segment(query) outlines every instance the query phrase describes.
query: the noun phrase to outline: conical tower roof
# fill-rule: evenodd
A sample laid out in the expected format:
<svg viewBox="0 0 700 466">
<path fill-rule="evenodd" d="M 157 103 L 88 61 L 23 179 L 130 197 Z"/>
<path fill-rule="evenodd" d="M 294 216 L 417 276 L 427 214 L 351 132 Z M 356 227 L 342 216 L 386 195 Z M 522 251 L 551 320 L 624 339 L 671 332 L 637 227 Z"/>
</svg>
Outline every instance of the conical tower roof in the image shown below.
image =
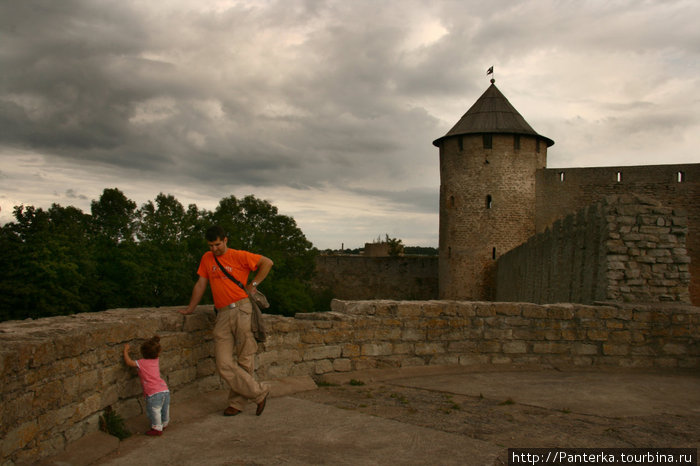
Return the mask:
<svg viewBox="0 0 700 466">
<path fill-rule="evenodd" d="M 433 145 L 438 146 L 443 139 L 454 136 L 470 134 L 497 133 L 518 134 L 535 136 L 540 138 L 546 142 L 548 147 L 553 145 L 554 141 L 537 133 L 525 120 L 495 85 L 493 79 L 490 86 L 462 117 L 454 127 L 444 136 L 434 141 Z"/>
</svg>

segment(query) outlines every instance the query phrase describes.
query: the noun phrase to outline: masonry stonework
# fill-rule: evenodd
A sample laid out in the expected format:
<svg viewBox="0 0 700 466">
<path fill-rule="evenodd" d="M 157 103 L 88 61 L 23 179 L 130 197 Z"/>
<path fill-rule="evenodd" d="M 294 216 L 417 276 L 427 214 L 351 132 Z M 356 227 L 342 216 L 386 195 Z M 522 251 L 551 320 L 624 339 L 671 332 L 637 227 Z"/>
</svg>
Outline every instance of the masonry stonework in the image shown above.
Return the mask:
<svg viewBox="0 0 700 466">
<path fill-rule="evenodd" d="M 543 168 L 546 155 L 546 143 L 539 144 L 535 136 L 520 136 L 519 150 L 514 149 L 514 136 L 494 134 L 491 139 L 491 148 L 484 148 L 483 134 L 447 139 L 440 146 L 440 271 L 439 294 L 441 298 L 482 300 L 494 299 L 496 258 L 525 241 L 535 233 L 535 174 L 537 169 Z"/>
<path fill-rule="evenodd" d="M 700 305 L 700 164 L 579 168 L 546 168 L 547 148 L 554 144 L 552 140 L 537 134 L 497 88 L 493 83 L 447 134 L 433 142 L 440 150 L 440 299 L 491 300 L 496 296 L 495 261 L 505 253 L 525 242 L 536 233 L 542 233 L 556 221 L 600 200 L 605 196 L 629 194 L 653 197 L 665 207 L 685 212 L 688 228 L 686 245 L 690 261 L 688 266 L 690 275 L 689 293 L 691 302 Z M 545 256 L 531 256 L 528 268 L 540 277 L 546 264 L 553 259 Z M 551 291 L 543 289 L 535 292 L 544 296 Z"/>
<path fill-rule="evenodd" d="M 371 257 L 355 255 L 322 255 L 317 258 L 316 263 L 317 278 L 313 281 L 317 287 L 326 287 L 332 290 L 333 296 L 338 299 L 358 300 L 377 299 L 425 300 L 438 298 L 438 256 Z"/>
<path fill-rule="evenodd" d="M 455 364 L 571 365 L 581 367 L 700 368 L 700 308 L 679 304 L 627 304 L 596 306 L 569 304 L 547 305 L 512 303 L 440 301 L 334 301 L 331 313 L 297 314 L 296 318 L 264 315 L 270 337 L 257 353 L 257 375 L 263 380 L 294 375 L 318 376 L 327 373 L 376 368 Z M 0 457 L 2 464 L 27 463 L 62 451 L 66 445 L 98 429 L 98 419 L 108 405 L 126 418 L 142 413 L 144 406 L 137 376 L 123 364 L 121 352 L 125 342 L 137 348 L 141 341 L 157 333 L 162 337 L 161 369 L 174 397 L 173 416 L 177 417 L 177 401 L 197 393 L 224 387 L 215 372 L 211 329 L 214 317 L 211 307 L 200 306 L 192 316 L 181 316 L 175 308 L 111 310 L 99 313 L 0 323 L 0 366 L 3 404 L 0 413 Z"/>
<path fill-rule="evenodd" d="M 637 302 L 656 302 L 673 301 L 689 303 L 690 259 L 686 246 L 688 223 L 685 210 L 666 207 L 656 200 L 634 195 L 606 196 L 601 201 L 555 222 L 543 232 L 530 238 L 526 243 L 508 252 L 498 260 L 497 300 L 544 303 L 573 302 L 592 304 L 597 301 Z"/>
<path fill-rule="evenodd" d="M 689 285 L 690 299 L 696 305 L 700 305 L 700 164 L 672 165 L 546 169 L 537 171 L 536 231 L 542 232 L 557 219 L 597 202 L 610 195 L 633 194 L 652 199 L 686 218 L 687 223 L 686 248 L 690 260 L 687 266 L 691 277 Z M 655 227 L 651 225 L 647 229 Z"/>
</svg>

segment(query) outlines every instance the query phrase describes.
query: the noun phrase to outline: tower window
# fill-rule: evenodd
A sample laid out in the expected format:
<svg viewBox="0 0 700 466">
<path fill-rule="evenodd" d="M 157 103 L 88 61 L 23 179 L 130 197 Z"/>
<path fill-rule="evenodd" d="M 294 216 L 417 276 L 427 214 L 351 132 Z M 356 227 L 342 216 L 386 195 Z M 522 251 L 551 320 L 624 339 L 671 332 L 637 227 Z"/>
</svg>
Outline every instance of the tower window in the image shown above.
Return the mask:
<svg viewBox="0 0 700 466">
<path fill-rule="evenodd" d="M 681 171 L 677 172 L 677 182 L 679 182 L 680 183 L 685 181 L 685 173 Z"/>
<path fill-rule="evenodd" d="M 616 180 L 618 183 L 622 181 L 622 172 L 620 171 L 619 170 L 616 174 Z"/>
<path fill-rule="evenodd" d="M 520 150 L 520 135 L 514 135 L 514 150 Z"/>
<path fill-rule="evenodd" d="M 492 207 L 492 197 L 490 194 L 486 196 L 486 207 L 487 209 L 491 209 Z"/>
<path fill-rule="evenodd" d="M 493 247 L 492 250 L 492 259 L 495 260 L 496 258 L 496 247 Z"/>
<path fill-rule="evenodd" d="M 560 182 L 564 182 L 565 177 L 565 173 L 564 171 L 560 171 L 559 174 L 559 180 Z"/>
<path fill-rule="evenodd" d="M 536 139 L 536 152 L 539 153 L 540 151 L 540 140 L 538 139 Z"/>
<path fill-rule="evenodd" d="M 458 147 L 460 152 L 463 151 L 464 148 L 463 143 L 463 138 L 464 137 L 460 136 L 458 138 Z"/>
<path fill-rule="evenodd" d="M 483 137 L 483 145 L 484 149 L 492 149 L 492 134 L 484 134 Z"/>
<path fill-rule="evenodd" d="M 455 203 L 455 198 L 454 196 L 450 196 L 450 207 L 454 207 Z"/>
<path fill-rule="evenodd" d="M 448 247 L 448 252 L 447 250 L 448 254 L 447 253 L 449 259 L 450 258 L 452 257 L 451 251 L 451 247 Z"/>
</svg>

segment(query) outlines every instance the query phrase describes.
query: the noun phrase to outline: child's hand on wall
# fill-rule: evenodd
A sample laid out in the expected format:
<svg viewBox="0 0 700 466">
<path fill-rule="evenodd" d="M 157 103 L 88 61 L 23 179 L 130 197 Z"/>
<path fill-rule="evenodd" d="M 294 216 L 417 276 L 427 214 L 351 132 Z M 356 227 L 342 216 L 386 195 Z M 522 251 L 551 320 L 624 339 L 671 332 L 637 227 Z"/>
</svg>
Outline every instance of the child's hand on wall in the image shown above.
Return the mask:
<svg viewBox="0 0 700 466">
<path fill-rule="evenodd" d="M 127 342 L 124 346 L 123 350 L 123 354 L 124 360 L 127 365 L 131 367 L 138 367 L 138 366 L 135 361 L 134 361 L 130 358 L 129 353 L 130 346 Z"/>
</svg>

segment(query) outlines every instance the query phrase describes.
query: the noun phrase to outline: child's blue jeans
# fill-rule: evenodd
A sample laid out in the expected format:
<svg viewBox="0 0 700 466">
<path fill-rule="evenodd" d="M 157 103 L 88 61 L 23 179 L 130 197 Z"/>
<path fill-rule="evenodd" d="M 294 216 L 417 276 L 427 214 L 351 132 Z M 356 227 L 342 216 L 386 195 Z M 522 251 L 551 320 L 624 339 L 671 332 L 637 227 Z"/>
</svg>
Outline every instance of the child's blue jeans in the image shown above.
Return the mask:
<svg viewBox="0 0 700 466">
<path fill-rule="evenodd" d="M 168 390 L 164 392 L 156 393 L 150 396 L 146 397 L 146 411 L 150 421 L 152 429 L 162 431 L 163 427 L 167 426 L 169 421 L 169 412 L 170 394 Z"/>
</svg>

